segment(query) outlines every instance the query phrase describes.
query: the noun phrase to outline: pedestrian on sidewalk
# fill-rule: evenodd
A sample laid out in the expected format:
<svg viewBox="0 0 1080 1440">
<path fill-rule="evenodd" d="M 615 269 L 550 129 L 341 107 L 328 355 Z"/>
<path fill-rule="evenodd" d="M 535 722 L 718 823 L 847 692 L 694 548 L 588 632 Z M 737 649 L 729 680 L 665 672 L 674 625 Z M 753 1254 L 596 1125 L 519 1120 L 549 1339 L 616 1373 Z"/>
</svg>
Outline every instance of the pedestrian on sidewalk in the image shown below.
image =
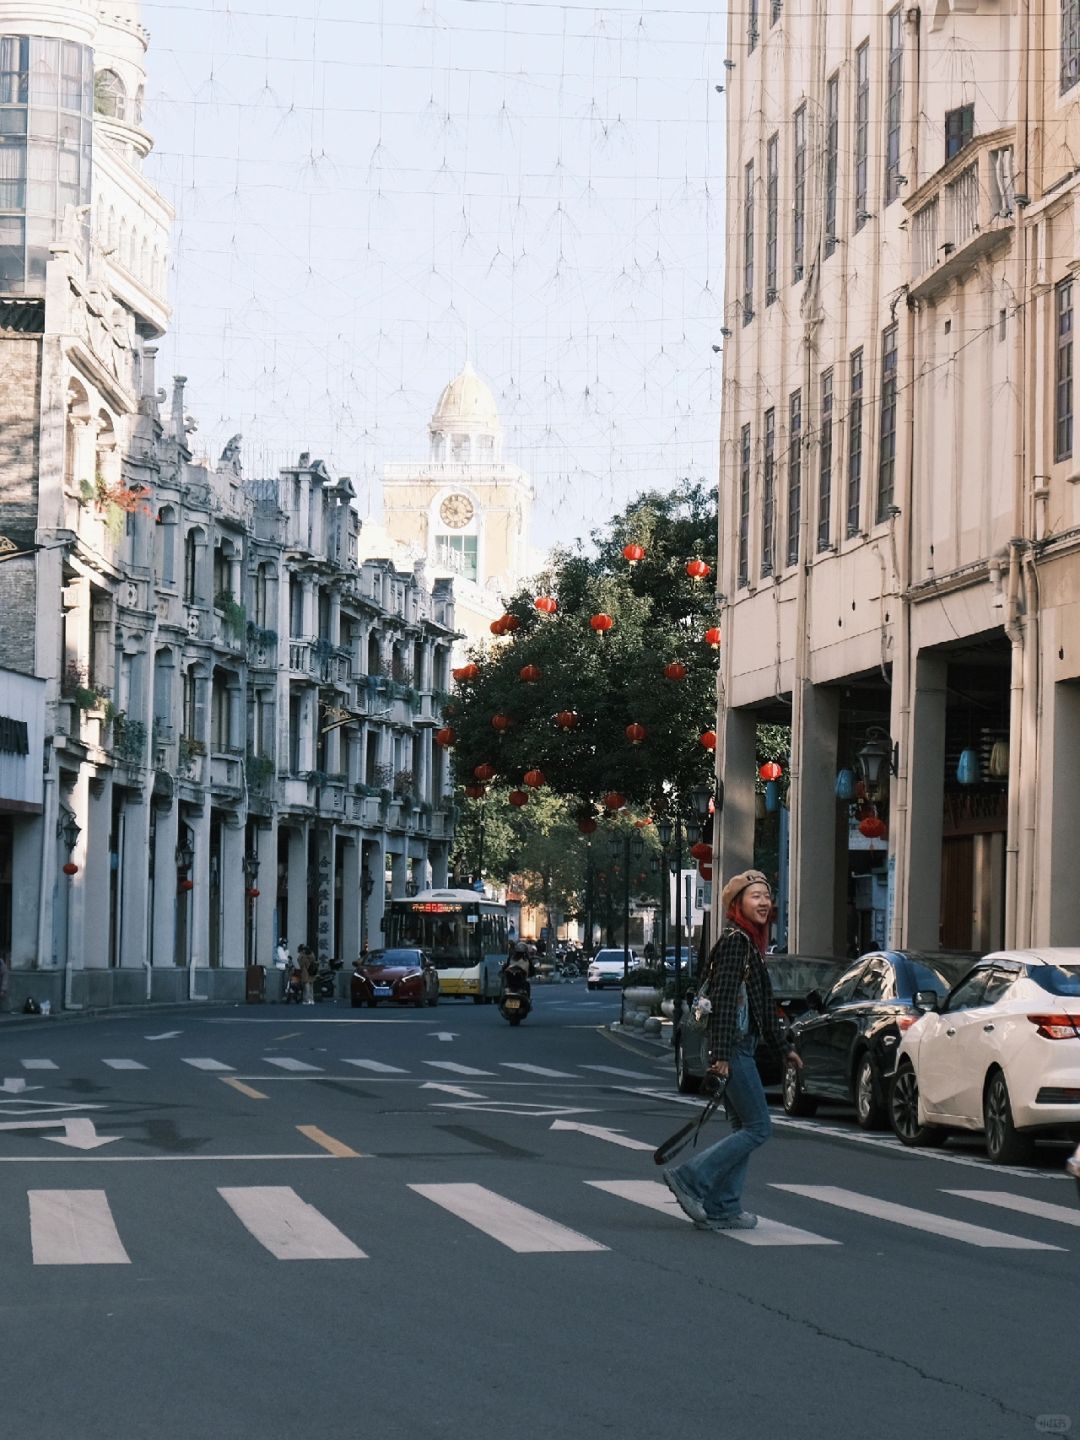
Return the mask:
<svg viewBox="0 0 1080 1440">
<path fill-rule="evenodd" d="M 318 972 L 318 963 L 311 949 L 305 945 L 298 948 L 297 956 L 299 964 L 303 998 L 302 1003 L 306 1005 L 314 1005 L 314 982 Z"/>
<path fill-rule="evenodd" d="M 664 1179 L 685 1213 L 702 1229 L 743 1230 L 755 1228 L 757 1216 L 740 1208 L 750 1154 L 771 1136 L 771 1120 L 755 1057 L 760 1040 L 780 1059 L 786 1047 L 779 1026 L 770 978 L 762 957 L 766 953 L 773 896 L 766 875 L 750 869 L 731 878 L 723 888 L 721 904 L 726 926 L 709 959 L 703 990 L 711 1005 L 708 1034 L 709 1075 L 726 1081 L 725 1102 L 732 1125 L 731 1133 L 687 1162 L 664 1171 Z M 791 1049 L 786 1058 L 801 1068 L 801 1058 Z"/>
</svg>

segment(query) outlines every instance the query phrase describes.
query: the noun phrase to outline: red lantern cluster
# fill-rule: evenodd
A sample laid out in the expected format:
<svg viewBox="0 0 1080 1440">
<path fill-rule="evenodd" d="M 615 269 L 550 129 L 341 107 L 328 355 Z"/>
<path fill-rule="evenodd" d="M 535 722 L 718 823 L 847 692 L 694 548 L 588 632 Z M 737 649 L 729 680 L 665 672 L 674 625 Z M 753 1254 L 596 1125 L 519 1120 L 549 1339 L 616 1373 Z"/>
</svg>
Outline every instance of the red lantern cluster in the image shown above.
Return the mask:
<svg viewBox="0 0 1080 1440">
<path fill-rule="evenodd" d="M 476 780 L 485 783 L 493 779 L 496 773 L 495 766 L 488 762 L 484 762 L 474 767 L 473 773 Z"/>
<path fill-rule="evenodd" d="M 510 805 L 519 808 L 527 804 L 529 799 L 527 792 L 515 789 L 510 791 L 507 798 Z"/>
<path fill-rule="evenodd" d="M 715 730 L 708 730 L 699 737 L 700 743 L 706 750 L 715 751 L 717 742 L 717 736 Z"/>
<path fill-rule="evenodd" d="M 541 669 L 534 664 L 530 663 L 522 667 L 519 672 L 519 677 L 522 682 L 528 684 L 535 684 L 541 679 L 542 673 Z"/>
<path fill-rule="evenodd" d="M 722 633 L 720 627 L 710 627 L 705 631 L 704 638 L 706 644 L 714 649 L 719 649 L 722 642 Z"/>
<path fill-rule="evenodd" d="M 555 723 L 557 727 L 565 731 L 572 730 L 576 728 L 579 722 L 579 718 L 575 711 L 569 710 L 564 710 L 559 712 L 555 716 Z"/>
<path fill-rule="evenodd" d="M 434 739 L 436 743 L 443 748 L 450 748 L 456 743 L 456 732 L 450 727 L 443 727 L 435 732 Z"/>
<path fill-rule="evenodd" d="M 513 721 L 511 717 L 501 713 L 497 713 L 491 717 L 491 727 L 501 734 L 506 732 L 513 726 Z"/>
<path fill-rule="evenodd" d="M 645 740 L 647 733 L 646 728 L 637 722 L 633 722 L 625 727 L 625 733 L 631 745 L 639 745 Z"/>
<path fill-rule="evenodd" d="M 686 678 L 687 670 L 686 665 L 680 662 L 672 662 L 665 667 L 664 672 L 665 677 L 671 681 L 680 681 Z"/>
<path fill-rule="evenodd" d="M 610 631 L 614 625 L 614 621 L 612 617 L 606 613 L 600 612 L 592 616 L 590 620 L 590 625 L 593 630 L 602 637 Z"/>
<path fill-rule="evenodd" d="M 503 636 L 519 630 L 521 622 L 515 615 L 505 614 L 498 619 L 492 622 L 489 627 L 492 634 L 496 636 Z"/>
<path fill-rule="evenodd" d="M 624 806 L 625 802 L 624 796 L 621 793 L 612 791 L 603 797 L 603 801 L 605 808 L 612 812 L 619 810 Z"/>
<path fill-rule="evenodd" d="M 525 784 L 531 788 L 541 788 L 545 783 L 545 776 L 541 770 L 534 768 L 525 772 L 523 779 Z"/>
<path fill-rule="evenodd" d="M 636 564 L 645 558 L 646 552 L 642 546 L 636 543 L 629 543 L 622 548 L 623 557 L 632 565 Z"/>
<path fill-rule="evenodd" d="M 767 761 L 759 767 L 759 776 L 762 781 L 767 782 L 774 782 L 779 780 L 783 774 L 783 770 L 780 764 L 775 761 Z"/>
<path fill-rule="evenodd" d="M 688 576 L 695 581 L 704 581 L 711 573 L 711 568 L 707 563 L 700 559 L 694 559 L 687 563 L 685 569 Z"/>
<path fill-rule="evenodd" d="M 879 816 L 871 814 L 864 817 L 860 822 L 858 827 L 861 834 L 870 839 L 881 839 L 887 834 L 887 825 Z"/>
<path fill-rule="evenodd" d="M 452 674 L 454 680 L 459 683 L 466 683 L 475 679 L 479 676 L 480 672 L 479 666 L 472 661 L 463 666 L 453 669 Z"/>
<path fill-rule="evenodd" d="M 542 614 L 550 616 L 556 612 L 558 608 L 558 601 L 552 596 L 543 595 L 536 598 L 533 603 L 536 610 Z"/>
</svg>

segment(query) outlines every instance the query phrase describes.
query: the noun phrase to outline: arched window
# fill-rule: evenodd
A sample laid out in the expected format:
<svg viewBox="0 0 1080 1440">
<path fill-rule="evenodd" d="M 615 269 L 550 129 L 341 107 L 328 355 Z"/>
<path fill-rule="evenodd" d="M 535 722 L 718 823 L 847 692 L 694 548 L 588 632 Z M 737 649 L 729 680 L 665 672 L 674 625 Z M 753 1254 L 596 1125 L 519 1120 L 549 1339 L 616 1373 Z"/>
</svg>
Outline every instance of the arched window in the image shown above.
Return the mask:
<svg viewBox="0 0 1080 1440">
<path fill-rule="evenodd" d="M 183 597 L 186 603 L 195 603 L 201 600 L 200 571 L 200 552 L 205 542 L 205 534 L 201 528 L 196 527 L 189 530 L 185 538 Z"/>
<path fill-rule="evenodd" d="M 127 92 L 121 77 L 112 69 L 105 69 L 95 74 L 94 91 L 94 105 L 95 113 L 108 117 L 122 120 L 126 119 L 127 103 Z"/>
<path fill-rule="evenodd" d="M 163 506 L 157 512 L 155 530 L 155 555 L 157 580 L 161 585 L 170 587 L 175 584 L 176 512 L 172 506 Z"/>
</svg>

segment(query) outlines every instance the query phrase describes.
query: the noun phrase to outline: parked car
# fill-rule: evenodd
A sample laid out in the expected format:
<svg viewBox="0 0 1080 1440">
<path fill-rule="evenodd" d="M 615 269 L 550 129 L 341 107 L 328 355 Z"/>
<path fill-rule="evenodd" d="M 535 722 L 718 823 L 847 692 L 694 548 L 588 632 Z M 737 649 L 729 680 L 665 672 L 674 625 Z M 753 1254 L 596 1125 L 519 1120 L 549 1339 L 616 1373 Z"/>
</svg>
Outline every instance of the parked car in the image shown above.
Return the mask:
<svg viewBox="0 0 1080 1440">
<path fill-rule="evenodd" d="M 788 1061 L 784 1070 L 782 1095 L 785 1112 L 798 1116 L 814 1114 L 820 1099 L 853 1104 L 859 1125 L 866 1130 L 887 1126 L 887 1097 L 901 1036 L 919 1019 L 920 1011 L 913 1002 L 916 992 L 932 992 L 943 1001 L 950 988 L 949 979 L 936 968 L 933 955 L 907 951 L 872 951 L 849 964 L 825 995 L 815 992 L 808 997 L 809 1009 L 789 1026 L 789 1042 L 803 1061 L 803 1069 Z"/>
<path fill-rule="evenodd" d="M 664 963 L 667 973 L 674 973 L 677 955 L 680 963 L 683 976 L 687 976 L 696 958 L 696 952 L 684 946 L 678 953 L 675 946 L 667 946 L 664 953 Z"/>
<path fill-rule="evenodd" d="M 603 948 L 598 950 L 590 962 L 587 971 L 587 989 L 593 990 L 611 986 L 622 986 L 624 974 L 624 952 L 622 948 Z M 635 951 L 631 948 L 629 952 L 629 969 L 635 968 L 639 962 Z"/>
<path fill-rule="evenodd" d="M 764 957 L 769 974 L 781 1029 L 786 1031 L 791 1021 L 808 1010 L 810 993 L 828 989 L 846 962 L 830 957 L 816 957 L 801 955 L 770 955 Z M 676 1084 L 680 1093 L 691 1094 L 699 1091 L 708 1066 L 705 1035 L 680 1028 L 675 1038 L 674 1053 Z M 779 1084 L 782 1078 L 779 1064 L 763 1044 L 756 1057 L 763 1083 L 770 1086 Z M 696 989 L 696 980 L 684 989 L 684 999 L 688 1005 Z"/>
<path fill-rule="evenodd" d="M 949 1129 L 983 1131 L 988 1157 L 994 1163 L 1019 1164 L 1029 1159 L 1038 1134 L 1080 1134 L 1080 948 L 1048 948 L 994 952 L 979 962 L 942 1002 L 931 992 L 914 997 L 925 1012 L 903 1037 L 889 1099 L 889 1117 L 896 1134 L 907 1146 L 941 1144 Z"/>
<path fill-rule="evenodd" d="M 438 973 L 431 959 L 423 950 L 411 948 L 394 948 L 373 952 L 355 966 L 350 981 L 351 1004 L 354 1008 L 366 1004 L 373 1007 L 381 1001 L 411 1004 L 417 1007 L 437 1005 L 439 996 Z"/>
</svg>

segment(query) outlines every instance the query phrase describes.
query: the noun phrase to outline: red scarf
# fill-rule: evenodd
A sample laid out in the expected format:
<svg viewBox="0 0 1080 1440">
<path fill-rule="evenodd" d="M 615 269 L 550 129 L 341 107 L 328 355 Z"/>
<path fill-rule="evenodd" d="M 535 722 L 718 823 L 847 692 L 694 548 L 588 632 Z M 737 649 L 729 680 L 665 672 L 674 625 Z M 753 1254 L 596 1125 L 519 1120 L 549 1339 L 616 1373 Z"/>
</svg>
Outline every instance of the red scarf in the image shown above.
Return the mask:
<svg viewBox="0 0 1080 1440">
<path fill-rule="evenodd" d="M 746 918 L 737 900 L 728 908 L 727 919 L 750 937 L 758 952 L 759 956 L 764 956 L 767 951 L 769 942 L 768 925 L 758 925 Z"/>
</svg>

